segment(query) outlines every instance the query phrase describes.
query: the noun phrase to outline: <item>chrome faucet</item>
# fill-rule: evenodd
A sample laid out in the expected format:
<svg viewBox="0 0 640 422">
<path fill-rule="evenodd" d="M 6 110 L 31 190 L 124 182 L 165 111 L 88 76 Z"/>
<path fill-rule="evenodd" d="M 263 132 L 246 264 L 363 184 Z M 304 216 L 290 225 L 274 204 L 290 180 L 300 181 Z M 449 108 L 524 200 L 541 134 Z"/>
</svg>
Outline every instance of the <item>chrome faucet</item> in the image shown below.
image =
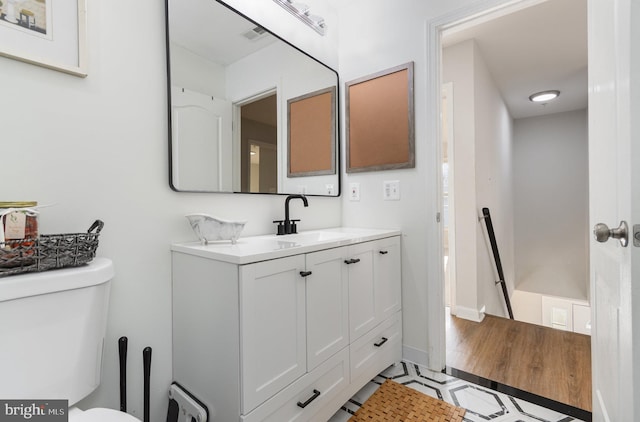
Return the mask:
<svg viewBox="0 0 640 422">
<path fill-rule="evenodd" d="M 293 234 L 297 233 L 297 227 L 296 222 L 301 221 L 298 219 L 291 220 L 289 217 L 289 203 L 291 199 L 300 199 L 303 201 L 304 207 L 308 207 L 308 199 L 303 195 L 298 194 L 286 196 L 285 204 L 285 220 L 278 220 L 272 221 L 278 224 L 277 234 L 280 235 L 289 234 Z"/>
</svg>

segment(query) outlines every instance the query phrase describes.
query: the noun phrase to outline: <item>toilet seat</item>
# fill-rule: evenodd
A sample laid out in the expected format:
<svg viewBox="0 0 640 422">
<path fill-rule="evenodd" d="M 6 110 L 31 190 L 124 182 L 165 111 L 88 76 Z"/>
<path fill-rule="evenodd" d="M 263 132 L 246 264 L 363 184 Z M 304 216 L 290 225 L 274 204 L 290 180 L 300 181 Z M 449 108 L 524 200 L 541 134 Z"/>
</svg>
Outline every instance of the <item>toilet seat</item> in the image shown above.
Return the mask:
<svg viewBox="0 0 640 422">
<path fill-rule="evenodd" d="M 69 416 L 69 422 L 140 422 L 140 420 L 129 414 L 112 409 L 102 408 L 94 408 L 84 411 L 80 411 L 77 409 L 70 409 Z"/>
</svg>

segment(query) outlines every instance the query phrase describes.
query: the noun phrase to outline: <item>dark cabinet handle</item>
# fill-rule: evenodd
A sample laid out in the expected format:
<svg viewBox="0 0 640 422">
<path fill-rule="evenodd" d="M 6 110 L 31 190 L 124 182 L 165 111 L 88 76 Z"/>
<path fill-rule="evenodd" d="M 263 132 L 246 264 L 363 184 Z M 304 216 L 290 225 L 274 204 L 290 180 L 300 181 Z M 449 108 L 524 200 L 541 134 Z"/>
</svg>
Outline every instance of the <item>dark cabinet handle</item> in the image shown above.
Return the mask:
<svg viewBox="0 0 640 422">
<path fill-rule="evenodd" d="M 360 259 L 351 259 L 347 260 L 344 260 L 345 264 L 352 264 L 360 262 Z"/>
<path fill-rule="evenodd" d="M 376 347 L 380 347 L 389 340 L 387 339 L 389 338 L 383 337 L 382 337 L 381 341 L 378 343 L 374 343 L 375 348 Z"/>
<path fill-rule="evenodd" d="M 297 402 L 297 404 L 300 408 L 304 408 L 307 406 L 318 397 L 319 397 L 321 393 L 318 390 L 314 389 L 313 391 L 313 395 L 307 400 L 303 403 L 301 402 Z"/>
<path fill-rule="evenodd" d="M 382 255 L 388 254 L 388 251 L 386 250 L 381 250 L 378 252 Z"/>
<path fill-rule="evenodd" d="M 300 275 L 303 277 L 306 277 L 312 274 L 312 271 L 300 271 Z"/>
</svg>

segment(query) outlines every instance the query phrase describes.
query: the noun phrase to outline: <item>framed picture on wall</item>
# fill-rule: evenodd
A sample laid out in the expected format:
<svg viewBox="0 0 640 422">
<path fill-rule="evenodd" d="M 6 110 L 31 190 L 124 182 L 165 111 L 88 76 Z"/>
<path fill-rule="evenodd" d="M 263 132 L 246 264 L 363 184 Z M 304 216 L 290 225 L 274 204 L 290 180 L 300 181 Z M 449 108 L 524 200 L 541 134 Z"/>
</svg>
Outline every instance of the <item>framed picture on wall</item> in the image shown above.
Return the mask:
<svg viewBox="0 0 640 422">
<path fill-rule="evenodd" d="M 54 0 L 0 0 L 0 55 L 33 64 L 82 77 L 87 76 L 86 65 L 86 0 L 56 0 L 53 8 Z"/>
<path fill-rule="evenodd" d="M 336 174 L 335 154 L 336 136 L 336 86 L 316 91 L 287 100 L 288 128 L 288 177 L 298 177 Z"/>
<path fill-rule="evenodd" d="M 415 168 L 415 130 L 413 80 L 413 61 L 405 64 L 354 80 L 346 83 L 346 169 L 347 173 L 394 169 Z"/>
</svg>

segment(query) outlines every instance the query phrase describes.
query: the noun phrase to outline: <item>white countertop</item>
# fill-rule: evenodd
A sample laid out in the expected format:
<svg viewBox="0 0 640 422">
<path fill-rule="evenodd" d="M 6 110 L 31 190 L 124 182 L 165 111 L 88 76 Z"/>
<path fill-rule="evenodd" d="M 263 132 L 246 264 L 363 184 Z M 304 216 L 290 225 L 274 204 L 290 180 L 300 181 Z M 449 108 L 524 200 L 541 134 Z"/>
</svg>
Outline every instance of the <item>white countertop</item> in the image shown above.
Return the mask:
<svg viewBox="0 0 640 422">
<path fill-rule="evenodd" d="M 228 241 L 221 241 L 211 242 L 207 245 L 203 245 L 199 241 L 171 244 L 171 250 L 173 251 L 236 264 L 245 264 L 338 247 L 400 235 L 401 231 L 390 229 L 374 229 L 337 227 L 333 228 L 301 232 L 297 234 L 283 235 L 265 235 L 239 238 L 236 244 L 232 244 Z"/>
</svg>

